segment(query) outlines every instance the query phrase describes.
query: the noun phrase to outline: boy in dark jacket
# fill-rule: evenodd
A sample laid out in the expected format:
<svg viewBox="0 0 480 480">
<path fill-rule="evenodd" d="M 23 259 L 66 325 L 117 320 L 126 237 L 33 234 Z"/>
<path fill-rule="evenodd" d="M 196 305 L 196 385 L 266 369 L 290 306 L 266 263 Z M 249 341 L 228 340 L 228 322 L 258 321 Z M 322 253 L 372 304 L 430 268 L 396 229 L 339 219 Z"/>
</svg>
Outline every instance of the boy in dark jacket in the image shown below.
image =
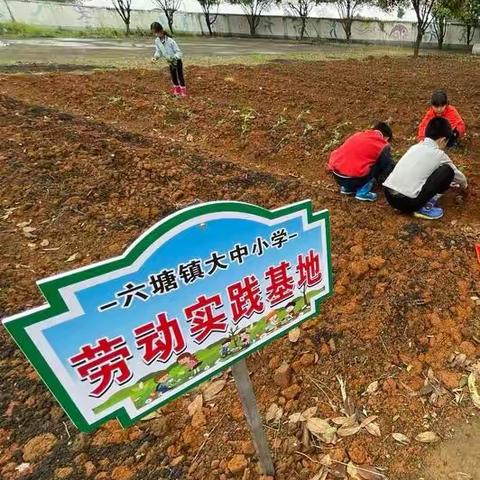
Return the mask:
<svg viewBox="0 0 480 480">
<path fill-rule="evenodd" d="M 377 200 L 377 194 L 371 191 L 376 181 L 381 181 L 387 177 L 393 169 L 394 163 L 391 156 L 390 143 L 392 139 L 392 131 L 388 124 L 379 121 L 373 129 L 357 133 L 347 138 L 342 145 L 331 153 L 328 166 L 340 188 L 340 193 L 347 195 L 355 195 L 356 200 L 365 201 L 373 201 Z"/>
</svg>

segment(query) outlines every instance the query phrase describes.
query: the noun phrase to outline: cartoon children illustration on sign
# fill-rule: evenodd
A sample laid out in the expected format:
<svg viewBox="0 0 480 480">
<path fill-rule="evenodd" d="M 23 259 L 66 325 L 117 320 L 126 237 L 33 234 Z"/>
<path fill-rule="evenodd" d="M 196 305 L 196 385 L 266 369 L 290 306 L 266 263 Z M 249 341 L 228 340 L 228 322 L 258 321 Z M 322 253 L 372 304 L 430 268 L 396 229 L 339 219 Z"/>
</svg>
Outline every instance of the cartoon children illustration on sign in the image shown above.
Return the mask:
<svg viewBox="0 0 480 480">
<path fill-rule="evenodd" d="M 278 312 L 274 310 L 271 310 L 265 317 L 266 326 L 265 330 L 266 332 L 270 332 L 276 329 L 279 325 Z"/>
<path fill-rule="evenodd" d="M 200 365 L 202 364 L 196 357 L 196 356 L 188 352 L 184 352 L 178 357 L 177 362 L 181 365 L 187 367 L 191 373 L 195 374 L 199 373 L 200 369 Z"/>
<path fill-rule="evenodd" d="M 170 378 L 168 372 L 162 371 L 157 374 L 154 378 L 156 385 L 154 390 L 150 394 L 148 398 L 145 402 L 145 404 L 149 404 L 167 392 L 172 388 L 173 379 Z"/>
<path fill-rule="evenodd" d="M 228 339 L 222 343 L 220 351 L 220 356 L 223 358 L 227 357 L 230 353 L 230 340 Z"/>
<path fill-rule="evenodd" d="M 295 312 L 295 308 L 296 302 L 294 301 L 292 301 L 287 304 L 285 309 L 287 313 L 286 320 L 290 320 L 294 318 L 296 318 L 297 314 Z"/>
<path fill-rule="evenodd" d="M 157 385 L 155 391 L 160 395 L 164 394 L 165 393 L 170 390 L 169 381 L 169 376 L 167 372 L 159 377 L 156 378 Z"/>
<path fill-rule="evenodd" d="M 240 335 L 240 339 L 242 347 L 246 348 L 247 347 L 251 344 L 250 335 L 248 332 L 242 332 Z"/>
</svg>

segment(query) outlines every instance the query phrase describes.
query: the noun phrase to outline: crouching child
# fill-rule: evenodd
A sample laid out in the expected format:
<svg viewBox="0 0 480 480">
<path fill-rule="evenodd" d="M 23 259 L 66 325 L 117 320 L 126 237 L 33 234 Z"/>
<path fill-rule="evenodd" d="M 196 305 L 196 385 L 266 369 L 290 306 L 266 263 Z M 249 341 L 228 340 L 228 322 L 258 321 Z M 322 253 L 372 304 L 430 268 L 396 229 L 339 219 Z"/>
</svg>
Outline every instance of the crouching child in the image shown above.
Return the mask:
<svg viewBox="0 0 480 480">
<path fill-rule="evenodd" d="M 446 92 L 442 90 L 437 90 L 433 92 L 431 100 L 431 106 L 426 113 L 419 126 L 417 138 L 419 142 L 426 137 L 426 128 L 431 119 L 438 117 L 443 117 L 448 121 L 452 129 L 452 133 L 448 139 L 446 147 L 448 148 L 458 146 L 460 138 L 465 135 L 466 128 L 465 124 L 457 109 L 449 103 Z"/>
<path fill-rule="evenodd" d="M 337 149 L 332 152 L 329 161 L 328 168 L 332 173 L 335 180 L 340 187 L 340 193 L 346 195 L 355 195 L 356 200 L 365 201 L 375 201 L 378 195 L 371 190 L 377 181 L 381 182 L 388 176 L 395 166 L 391 156 L 390 144 L 392 139 L 392 131 L 388 124 L 380 122 L 372 129 L 357 133 L 351 136 Z"/>
<path fill-rule="evenodd" d="M 389 204 L 394 208 L 405 213 L 412 213 L 417 217 L 430 220 L 438 219 L 443 216 L 443 210 L 438 204 L 439 197 L 452 186 L 452 182 L 465 189 L 467 188 L 467 180 L 463 173 L 459 171 L 452 161 L 444 151 L 451 136 L 452 129 L 448 120 L 442 117 L 434 117 L 428 124 L 425 131 L 425 139 L 409 149 L 396 165 L 394 169 L 383 184 L 386 198 Z"/>
</svg>

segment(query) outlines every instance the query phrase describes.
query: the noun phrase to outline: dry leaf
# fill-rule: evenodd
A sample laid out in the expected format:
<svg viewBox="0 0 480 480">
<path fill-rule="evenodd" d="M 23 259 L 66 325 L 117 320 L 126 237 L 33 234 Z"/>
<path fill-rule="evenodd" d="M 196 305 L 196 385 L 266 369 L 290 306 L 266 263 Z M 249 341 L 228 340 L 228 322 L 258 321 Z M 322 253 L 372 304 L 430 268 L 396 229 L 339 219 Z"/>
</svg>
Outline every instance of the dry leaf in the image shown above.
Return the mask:
<svg viewBox="0 0 480 480">
<path fill-rule="evenodd" d="M 402 444 L 408 444 L 410 441 L 410 439 L 405 435 L 401 433 L 397 432 L 393 433 L 392 434 L 392 438 L 393 436 L 394 440 Z"/>
<path fill-rule="evenodd" d="M 1 217 L 2 220 L 6 220 L 10 217 L 14 210 L 16 210 L 17 207 L 12 207 L 14 208 L 9 208 L 5 210 L 5 214 Z"/>
<path fill-rule="evenodd" d="M 331 420 L 334 424 L 342 426 L 345 425 L 351 421 L 351 417 L 341 416 L 343 417 L 336 417 L 331 419 Z"/>
<path fill-rule="evenodd" d="M 419 434 L 415 437 L 415 440 L 422 443 L 431 443 L 439 441 L 440 439 L 436 433 L 431 431 L 427 431 Z"/>
<path fill-rule="evenodd" d="M 466 473 L 460 472 L 453 472 L 448 475 L 448 479 L 451 480 L 472 480 L 473 478 L 472 476 Z"/>
<path fill-rule="evenodd" d="M 380 428 L 378 424 L 374 422 L 373 422 L 366 424 L 365 428 L 367 431 L 367 432 L 376 437 L 381 437 L 381 432 Z"/>
<path fill-rule="evenodd" d="M 355 480 L 361 480 L 360 476 L 359 478 L 359 473 L 356 466 L 351 462 L 349 462 L 347 466 L 347 472 L 350 477 Z"/>
<path fill-rule="evenodd" d="M 194 400 L 188 405 L 187 409 L 188 409 L 189 416 L 193 416 L 196 412 L 202 409 L 203 405 L 203 396 L 200 394 L 194 398 Z"/>
<path fill-rule="evenodd" d="M 31 233 L 33 232 L 37 229 L 34 227 L 27 226 L 22 228 L 23 233 L 26 238 L 32 238 L 35 236 Z"/>
<path fill-rule="evenodd" d="M 41 241 L 40 245 L 41 247 L 45 247 L 49 245 L 50 241 L 49 243 L 49 240 L 45 239 Z"/>
<path fill-rule="evenodd" d="M 471 372 L 468 378 L 468 385 L 471 396 L 472 401 L 475 406 L 475 407 L 480 408 L 480 397 L 477 386 L 476 381 L 477 380 L 475 372 Z"/>
<path fill-rule="evenodd" d="M 283 408 L 279 407 L 277 404 L 273 403 L 269 408 L 267 411 L 266 416 L 266 420 L 267 422 L 278 421 L 280 420 L 283 414 Z"/>
<path fill-rule="evenodd" d="M 432 386 L 433 385 L 427 384 L 416 392 L 415 393 L 414 395 L 421 396 L 423 396 L 431 394 L 434 390 Z"/>
<path fill-rule="evenodd" d="M 75 253 L 72 255 L 65 261 L 66 263 L 74 261 L 77 257 L 78 253 Z"/>
<path fill-rule="evenodd" d="M 319 418 L 312 417 L 307 420 L 307 427 L 310 432 L 316 436 L 321 440 L 326 443 L 334 443 L 335 440 L 336 428 L 332 426 L 326 421 Z"/>
<path fill-rule="evenodd" d="M 289 341 L 293 343 L 295 343 L 299 340 L 300 334 L 301 332 L 299 328 L 295 328 L 291 330 L 290 330 L 288 334 Z"/>
<path fill-rule="evenodd" d="M 305 420 L 314 416 L 317 412 L 317 407 L 311 407 L 307 409 L 301 414 L 302 416 Z"/>
<path fill-rule="evenodd" d="M 379 417 L 377 416 L 371 416 L 366 418 L 361 422 L 360 427 L 360 428 L 364 428 L 365 427 L 376 420 Z"/>
<path fill-rule="evenodd" d="M 302 440 L 302 444 L 307 448 L 311 447 L 310 446 L 310 436 L 309 431 L 306 425 L 307 424 L 303 424 Z"/>
<path fill-rule="evenodd" d="M 384 475 L 378 471 L 375 467 L 367 465 L 361 465 L 357 466 L 358 473 L 361 479 L 366 480 L 381 480 L 385 478 L 385 475 Z"/>
<path fill-rule="evenodd" d="M 347 468 L 345 465 L 341 464 L 336 464 L 330 468 L 330 476 L 334 479 L 346 479 L 347 477 Z"/>
<path fill-rule="evenodd" d="M 27 221 L 21 222 L 17 224 L 17 227 L 22 228 L 23 228 L 31 224 L 32 220 L 31 218 L 29 221 Z"/>
<path fill-rule="evenodd" d="M 305 419 L 302 414 L 303 413 L 298 412 L 289 416 L 289 422 L 292 423 L 296 423 L 301 421 L 305 421 Z"/>
<path fill-rule="evenodd" d="M 337 434 L 342 437 L 346 437 L 349 436 L 354 435 L 360 431 L 360 426 L 350 427 L 346 427 L 342 426 L 339 430 L 338 428 Z"/>
<path fill-rule="evenodd" d="M 223 380 L 218 380 L 211 383 L 211 384 L 207 386 L 203 393 L 204 401 L 208 402 L 214 398 L 224 387 L 227 381 Z"/>
<path fill-rule="evenodd" d="M 313 477 L 309 480 L 324 480 L 327 478 L 328 474 L 328 469 L 323 466 L 322 466 L 318 473 Z"/>
<path fill-rule="evenodd" d="M 320 460 L 320 464 L 324 465 L 324 466 L 328 467 L 332 466 L 333 462 L 329 454 L 325 454 Z"/>
<path fill-rule="evenodd" d="M 364 394 L 371 394 L 375 393 L 378 389 L 379 383 L 378 381 L 373 381 L 375 382 L 370 383 L 367 388 Z"/>
</svg>

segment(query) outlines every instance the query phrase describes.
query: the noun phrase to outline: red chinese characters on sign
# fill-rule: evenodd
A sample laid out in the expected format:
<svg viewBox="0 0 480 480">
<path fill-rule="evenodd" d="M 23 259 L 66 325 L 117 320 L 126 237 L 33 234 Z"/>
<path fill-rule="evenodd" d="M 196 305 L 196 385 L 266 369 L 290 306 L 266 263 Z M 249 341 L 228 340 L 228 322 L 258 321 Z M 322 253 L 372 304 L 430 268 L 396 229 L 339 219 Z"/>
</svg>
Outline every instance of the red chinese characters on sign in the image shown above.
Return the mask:
<svg viewBox="0 0 480 480">
<path fill-rule="evenodd" d="M 298 286 L 301 287 L 305 285 L 309 287 L 313 286 L 321 282 L 322 278 L 321 263 L 320 254 L 311 249 L 306 256 L 302 255 L 298 255 L 297 260 L 297 265 L 296 270 L 299 275 Z"/>
<path fill-rule="evenodd" d="M 293 276 L 288 273 L 291 267 L 290 263 L 286 261 L 282 261 L 279 265 L 269 267 L 265 273 L 265 279 L 269 282 L 266 291 L 267 299 L 272 306 L 282 302 L 293 296 L 295 284 Z"/>
<path fill-rule="evenodd" d="M 150 322 L 135 328 L 133 332 L 135 337 L 136 344 L 139 349 L 143 349 L 143 359 L 146 364 L 150 364 L 155 360 L 162 362 L 167 362 L 173 353 L 178 354 L 182 352 L 186 347 L 186 343 L 184 339 L 177 319 L 172 319 L 168 320 L 165 312 L 158 313 L 156 322 Z"/>
<path fill-rule="evenodd" d="M 214 333 L 225 333 L 232 324 L 236 325 L 242 320 L 251 318 L 255 314 L 263 314 L 267 305 L 274 306 L 293 298 L 296 288 L 311 287 L 323 281 L 321 255 L 311 248 L 306 254 L 298 254 L 296 265 L 284 260 L 276 265 L 270 265 L 265 271 L 262 285 L 256 275 L 251 274 L 227 286 L 225 294 L 217 293 L 211 296 L 203 295 L 198 296 L 193 304 L 183 308 L 184 318 L 189 324 L 189 335 L 197 344 L 201 344 Z M 70 364 L 75 368 L 82 381 L 88 380 L 94 387 L 89 396 L 100 397 L 115 383 L 121 385 L 133 378 L 127 361 L 133 357 L 123 337 L 119 336 L 113 339 L 101 338 L 94 344 L 87 344 L 82 346 L 79 353 L 69 359 Z M 132 332 L 136 346 L 141 352 L 143 361 L 148 365 L 155 361 L 167 363 L 175 353 L 177 357 L 187 349 L 188 339 L 181 329 L 182 318 L 168 318 L 166 311 L 156 314 L 156 319 L 138 326 Z M 224 300 L 229 303 L 225 309 Z"/>
<path fill-rule="evenodd" d="M 228 286 L 227 289 L 232 315 L 232 320 L 235 324 L 244 318 L 250 318 L 255 313 L 262 313 L 265 308 L 262 299 L 262 294 L 259 282 L 255 275 L 250 275 L 235 283 Z"/>
<path fill-rule="evenodd" d="M 75 368 L 82 381 L 88 380 L 91 384 L 97 384 L 90 394 L 90 396 L 99 397 L 103 395 L 110 387 L 114 381 L 121 386 L 132 378 L 132 373 L 129 368 L 127 362 L 132 356 L 124 338 L 120 336 L 112 339 L 109 339 L 105 337 L 98 340 L 95 345 L 88 344 L 84 345 L 80 348 L 80 353 L 73 356 L 69 359 L 70 364 Z"/>
<path fill-rule="evenodd" d="M 224 312 L 216 313 L 223 305 L 220 293 L 209 297 L 202 295 L 198 297 L 196 303 L 184 309 L 184 311 L 187 321 L 191 323 L 190 332 L 196 343 L 201 343 L 209 337 L 212 332 L 225 332 L 227 329 L 227 317 Z"/>
</svg>

